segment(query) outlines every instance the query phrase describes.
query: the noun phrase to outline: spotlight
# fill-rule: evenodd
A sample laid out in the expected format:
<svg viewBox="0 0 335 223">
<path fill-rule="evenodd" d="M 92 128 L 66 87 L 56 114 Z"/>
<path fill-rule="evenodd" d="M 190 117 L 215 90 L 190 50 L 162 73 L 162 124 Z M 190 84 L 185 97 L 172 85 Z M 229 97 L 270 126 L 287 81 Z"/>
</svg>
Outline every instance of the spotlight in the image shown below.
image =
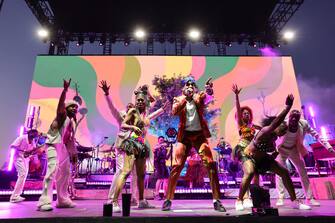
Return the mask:
<svg viewBox="0 0 335 223">
<path fill-rule="evenodd" d="M 226 40 L 225 45 L 231 47 L 232 45 L 233 44 L 229 41 L 227 41 Z"/>
<path fill-rule="evenodd" d="M 191 29 L 188 34 L 189 38 L 193 40 L 197 40 L 200 38 L 200 34 L 201 35 L 199 30 L 195 29 Z"/>
<path fill-rule="evenodd" d="M 134 34 L 137 39 L 142 40 L 146 35 L 145 31 L 142 29 L 137 29 L 134 33 Z"/>
<path fill-rule="evenodd" d="M 81 35 L 81 37 L 78 37 L 78 41 L 76 45 L 79 46 L 84 44 L 84 39 Z"/>
<path fill-rule="evenodd" d="M 251 40 L 249 40 L 249 46 L 256 48 L 257 45 L 256 45 L 255 41 Z"/>
<path fill-rule="evenodd" d="M 50 35 L 49 34 L 48 30 L 44 29 L 45 28 L 40 28 L 37 32 L 38 36 L 41 38 L 46 38 Z"/>
<path fill-rule="evenodd" d="M 296 34 L 292 31 L 286 31 L 283 36 L 284 39 L 286 40 L 290 40 L 294 39 L 295 35 Z"/>
<path fill-rule="evenodd" d="M 100 46 L 104 45 L 106 42 L 106 35 L 102 35 L 101 39 L 100 37 L 99 46 Z"/>
<path fill-rule="evenodd" d="M 130 38 L 128 37 L 127 36 L 124 40 L 124 45 L 127 46 L 130 44 Z"/>
</svg>

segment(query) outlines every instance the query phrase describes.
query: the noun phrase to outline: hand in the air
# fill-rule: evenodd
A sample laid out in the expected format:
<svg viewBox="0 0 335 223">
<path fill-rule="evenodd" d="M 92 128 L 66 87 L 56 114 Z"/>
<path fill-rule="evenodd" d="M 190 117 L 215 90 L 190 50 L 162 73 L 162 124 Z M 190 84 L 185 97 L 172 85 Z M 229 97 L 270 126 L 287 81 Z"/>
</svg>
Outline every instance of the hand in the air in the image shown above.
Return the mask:
<svg viewBox="0 0 335 223">
<path fill-rule="evenodd" d="M 232 90 L 235 94 L 236 95 L 237 95 L 241 92 L 242 88 L 237 88 L 239 87 L 235 84 L 233 84 L 232 89 Z"/>
<path fill-rule="evenodd" d="M 99 86 L 103 91 L 106 96 L 109 95 L 110 84 L 109 87 L 107 83 L 105 80 L 103 80 L 99 83 L 102 85 Z"/>
<path fill-rule="evenodd" d="M 64 79 L 63 80 L 63 86 L 64 90 L 66 90 L 67 91 L 71 83 L 71 79 L 70 77 L 69 81 L 68 81 Z"/>
<path fill-rule="evenodd" d="M 212 77 L 211 77 L 206 81 L 205 85 L 205 89 L 207 94 L 209 95 L 213 95 L 213 86 Z"/>
<path fill-rule="evenodd" d="M 285 102 L 286 105 L 291 107 L 293 104 L 294 98 L 293 94 L 289 94 L 286 99 L 286 104 Z"/>
</svg>

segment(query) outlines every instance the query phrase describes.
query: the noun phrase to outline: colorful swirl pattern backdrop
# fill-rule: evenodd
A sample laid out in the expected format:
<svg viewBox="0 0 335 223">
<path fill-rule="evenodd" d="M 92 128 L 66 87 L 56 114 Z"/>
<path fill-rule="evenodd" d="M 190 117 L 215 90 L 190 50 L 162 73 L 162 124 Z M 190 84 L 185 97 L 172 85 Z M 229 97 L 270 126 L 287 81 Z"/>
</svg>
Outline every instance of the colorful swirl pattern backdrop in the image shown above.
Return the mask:
<svg viewBox="0 0 335 223">
<path fill-rule="evenodd" d="M 224 136 L 232 145 L 236 144 L 239 137 L 235 117 L 235 97 L 231 89 L 232 84 L 236 83 L 242 90 L 240 94 L 241 105 L 251 107 L 254 113 L 254 120 L 257 124 L 264 115 L 277 115 L 284 106 L 286 96 L 291 92 L 295 97 L 294 108 L 300 109 L 301 103 L 293 65 L 291 57 L 229 56 L 109 56 L 38 56 L 36 62 L 29 100 L 29 105 L 40 106 L 40 117 L 41 123 L 38 129 L 43 132 L 47 132 L 50 124 L 55 117 L 57 104 L 63 87 L 63 79 L 72 78 L 71 88 L 68 92 L 67 99 L 72 99 L 76 94 L 74 82 L 78 84 L 79 95 L 83 100 L 82 106 L 88 108 L 88 113 L 80 125 L 76 137 L 78 142 L 85 146 L 93 146 L 99 143 L 105 136 L 109 137 L 108 144 L 112 144 L 118 131 L 117 123 L 111 114 L 106 102 L 102 91 L 99 87 L 99 81 L 104 80 L 111 84 L 110 95 L 116 107 L 120 110 L 124 110 L 127 103 L 134 101 L 134 90 L 145 83 L 150 86 L 155 75 L 165 75 L 169 77 L 180 74 L 185 75 L 192 74 L 195 78 L 200 89 L 204 89 L 204 84 L 209 77 L 213 78 L 215 102 L 212 106 L 221 109 L 221 115 L 213 121 L 218 127 L 218 133 L 211 138 L 211 146 L 215 145 L 219 137 Z M 152 146 L 157 142 L 157 136 L 148 134 L 148 143 Z M 151 93 L 156 94 L 155 89 L 151 86 Z"/>
</svg>

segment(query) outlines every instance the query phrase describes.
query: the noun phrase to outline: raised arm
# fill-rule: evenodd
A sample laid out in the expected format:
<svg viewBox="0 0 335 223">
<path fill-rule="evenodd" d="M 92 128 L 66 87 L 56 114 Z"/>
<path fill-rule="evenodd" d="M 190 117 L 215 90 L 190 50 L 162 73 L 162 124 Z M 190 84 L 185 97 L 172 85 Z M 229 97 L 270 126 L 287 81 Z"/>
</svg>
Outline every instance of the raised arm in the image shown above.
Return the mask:
<svg viewBox="0 0 335 223">
<path fill-rule="evenodd" d="M 57 119 L 59 115 L 62 115 L 67 112 L 66 111 L 65 104 L 66 94 L 71 83 L 71 79 L 70 77 L 69 81 L 65 80 L 63 80 L 63 90 L 60 97 L 57 108 Z"/>
<path fill-rule="evenodd" d="M 295 97 L 291 94 L 287 96 L 286 101 L 286 106 L 284 110 L 275 118 L 267 129 L 267 132 L 271 132 L 275 130 L 285 119 L 286 116 L 290 110 L 293 104 L 294 98 Z"/>
<path fill-rule="evenodd" d="M 237 114 L 237 121 L 239 126 L 242 126 L 243 124 L 242 118 L 242 114 L 239 98 L 239 93 L 240 93 L 242 89 L 240 87 L 240 90 L 236 84 L 235 83 L 232 87 L 232 90 L 235 94 L 235 99 Z"/>
<path fill-rule="evenodd" d="M 169 101 L 166 101 L 163 105 L 163 107 L 158 109 L 150 114 L 149 114 L 147 118 L 150 120 L 157 118 L 159 116 L 165 112 L 171 104 Z"/>
<path fill-rule="evenodd" d="M 122 122 L 122 120 L 123 120 L 121 115 L 120 114 L 120 113 L 116 108 L 113 103 L 109 95 L 110 84 L 109 86 L 108 86 L 106 81 L 102 80 L 100 83 L 101 85 L 99 86 L 103 91 L 104 92 L 106 101 L 111 112 L 111 113 L 118 123 L 120 126 Z"/>
</svg>

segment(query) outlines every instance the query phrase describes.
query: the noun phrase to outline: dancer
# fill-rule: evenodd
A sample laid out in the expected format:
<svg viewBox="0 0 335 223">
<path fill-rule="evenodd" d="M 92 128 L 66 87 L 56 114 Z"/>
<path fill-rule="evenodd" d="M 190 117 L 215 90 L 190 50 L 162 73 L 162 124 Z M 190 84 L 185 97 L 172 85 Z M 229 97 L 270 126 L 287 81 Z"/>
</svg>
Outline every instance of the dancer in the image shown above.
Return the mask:
<svg viewBox="0 0 335 223">
<path fill-rule="evenodd" d="M 147 107 L 151 105 L 148 96 L 148 90 L 146 85 L 135 92 L 135 108 L 130 109 L 127 113 L 125 118 L 122 123 L 121 128 L 122 132 L 122 136 L 116 144 L 116 148 L 123 154 L 123 165 L 119 174 L 114 177 L 114 181 L 116 182 L 115 193 L 112 201 L 113 205 L 117 205 L 117 199 L 129 174 L 135 165 L 137 177 L 137 182 L 139 194 L 139 203 L 138 208 L 155 208 L 151 205 L 144 198 L 144 187 L 145 169 L 146 167 L 145 162 L 149 155 L 150 149 L 145 143 L 146 128 L 150 125 L 150 120 L 155 118 L 159 115 L 163 113 L 165 109 L 169 106 L 168 102 L 164 104 L 164 106 L 151 114 L 147 115 Z"/>
<path fill-rule="evenodd" d="M 52 192 L 53 180 L 56 180 L 57 198 L 57 208 L 72 208 L 76 205 L 71 201 L 68 190 L 70 179 L 70 162 L 76 162 L 77 158 L 77 153 L 75 145 L 74 133 L 74 129 L 77 111 L 79 106 L 76 101 L 70 100 L 65 103 L 66 95 L 71 82 L 70 78 L 69 81 L 64 80 L 62 93 L 59 100 L 56 117 L 51 124 L 48 132 L 46 141 L 48 165 L 47 172 L 44 179 L 42 193 L 38 202 L 38 210 L 43 211 L 50 211 L 54 208 L 51 206 L 52 198 Z"/>
<path fill-rule="evenodd" d="M 250 107 L 246 106 L 240 107 L 239 94 L 242 89 L 235 84 L 234 83 L 232 90 L 235 94 L 236 108 L 237 112 L 236 113 L 236 117 L 239 129 L 240 140 L 233 150 L 232 154 L 233 160 L 237 160 L 242 163 L 243 169 L 244 172 L 248 167 L 248 163 L 244 162 L 250 159 L 245 155 L 244 150 L 250 143 L 254 137 L 256 133 L 261 127 L 254 124 L 253 121 L 253 113 Z M 235 208 L 237 211 L 241 211 L 245 208 L 250 208 L 254 205 L 249 197 L 249 190 L 248 190 L 243 200 L 237 200 L 235 204 Z M 259 174 L 255 173 L 253 180 L 255 184 L 259 185 Z"/>
<path fill-rule="evenodd" d="M 121 125 L 126 115 L 129 110 L 135 107 L 132 103 L 128 103 L 126 107 L 126 111 L 118 111 L 114 105 L 109 95 L 110 84 L 109 86 L 106 81 L 102 80 L 99 87 L 103 90 L 107 104 L 109 108 L 111 113 L 117 122 L 119 127 L 119 132 L 116 138 L 116 141 L 114 145 L 119 144 L 119 141 L 123 139 L 127 133 L 125 130 L 121 129 Z M 124 162 L 123 157 L 124 159 L 123 153 L 116 149 L 115 148 L 116 156 L 116 169 L 109 192 L 108 197 L 108 203 L 112 203 L 114 200 L 118 200 L 118 197 L 115 197 L 116 184 L 116 180 L 117 176 L 121 173 L 122 166 Z M 131 182 L 130 186 L 131 194 L 133 194 L 131 201 L 131 206 L 136 206 L 138 203 L 136 197 L 136 186 L 137 178 L 135 168 L 132 168 L 131 173 Z M 120 213 L 121 209 L 118 203 L 114 201 L 113 208 L 113 213 Z"/>
<path fill-rule="evenodd" d="M 212 153 L 208 144 L 207 138 L 211 137 L 206 121 L 203 116 L 205 107 L 205 102 L 207 95 L 212 95 L 213 93 L 211 78 L 205 84 L 206 92 L 202 91 L 196 94 L 197 89 L 194 78 L 189 77 L 185 79 L 185 84 L 183 88 L 183 95 L 175 98 L 173 103 L 172 114 L 175 115 L 179 115 L 180 120 L 177 138 L 178 144 L 175 150 L 175 161 L 176 163 L 172 168 L 169 179 L 167 197 L 163 204 L 162 209 L 163 211 L 167 211 L 171 209 L 172 202 L 178 178 L 183 168 L 188 155 L 192 147 L 196 149 L 200 156 L 202 161 L 207 168 L 213 195 L 214 210 L 222 212 L 226 211 L 220 201 L 220 190 L 217 170 L 217 166 L 213 159 Z"/>
<path fill-rule="evenodd" d="M 279 155 L 277 160 L 281 165 L 285 166 L 286 160 L 289 159 L 294 165 L 300 176 L 302 185 L 304 189 L 307 203 L 313 206 L 318 206 L 321 204 L 314 199 L 312 192 L 303 157 L 308 154 L 307 150 L 303 143 L 304 138 L 306 134 L 310 134 L 315 138 L 330 152 L 334 152 L 334 150 L 327 140 L 320 137 L 318 133 L 310 126 L 306 120 L 301 119 L 301 113 L 297 110 L 291 110 L 288 121 L 288 129 L 285 134 L 285 135 L 280 138 L 280 142 L 278 148 Z M 284 188 L 283 183 L 281 178 L 276 177 L 276 184 L 279 196 L 279 198 L 276 203 L 277 206 L 281 206 L 284 205 Z"/>
<path fill-rule="evenodd" d="M 13 203 L 21 202 L 25 200 L 25 198 L 20 196 L 22 193 L 25 182 L 28 175 L 29 167 L 29 163 L 30 159 L 29 154 L 32 154 L 34 150 L 35 151 L 37 147 L 37 143 L 36 140 L 38 137 L 38 131 L 34 129 L 32 129 L 27 132 L 27 134 L 17 137 L 10 147 L 14 149 L 15 149 L 14 163 L 18 176 L 12 195 L 10 197 L 10 202 Z"/>
<path fill-rule="evenodd" d="M 166 165 L 166 160 L 169 159 L 169 158 L 171 154 L 171 150 L 168 151 L 167 146 L 168 148 L 168 145 L 165 141 L 164 137 L 163 136 L 159 136 L 158 138 L 158 142 L 155 147 L 154 150 L 154 166 L 157 178 L 155 190 L 155 199 L 160 200 L 159 191 L 161 187 L 163 187 L 164 193 L 164 197 L 166 197 L 168 179 L 169 175 L 169 171 Z"/>
<path fill-rule="evenodd" d="M 276 145 L 275 142 L 279 135 L 280 137 L 286 129 L 286 125 L 283 124 L 286 115 L 287 115 L 293 104 L 294 99 L 293 95 L 288 95 L 286 99 L 286 106 L 284 110 L 276 117 L 268 117 L 262 120 L 262 128 L 257 134 L 252 141 L 244 150 L 244 153 L 247 157 L 249 159 L 245 161 L 245 169 L 239 193 L 238 200 L 242 200 L 244 195 L 246 192 L 255 173 L 263 174 L 267 171 L 273 172 L 281 177 L 285 186 L 289 193 L 293 208 L 301 209 L 306 210 L 311 209 L 310 206 L 304 204 L 299 200 L 296 197 L 293 184 L 289 174 L 288 170 L 279 164 L 275 159 L 278 154 L 278 151 L 271 155 L 268 154 L 267 151 L 275 150 Z"/>
</svg>

